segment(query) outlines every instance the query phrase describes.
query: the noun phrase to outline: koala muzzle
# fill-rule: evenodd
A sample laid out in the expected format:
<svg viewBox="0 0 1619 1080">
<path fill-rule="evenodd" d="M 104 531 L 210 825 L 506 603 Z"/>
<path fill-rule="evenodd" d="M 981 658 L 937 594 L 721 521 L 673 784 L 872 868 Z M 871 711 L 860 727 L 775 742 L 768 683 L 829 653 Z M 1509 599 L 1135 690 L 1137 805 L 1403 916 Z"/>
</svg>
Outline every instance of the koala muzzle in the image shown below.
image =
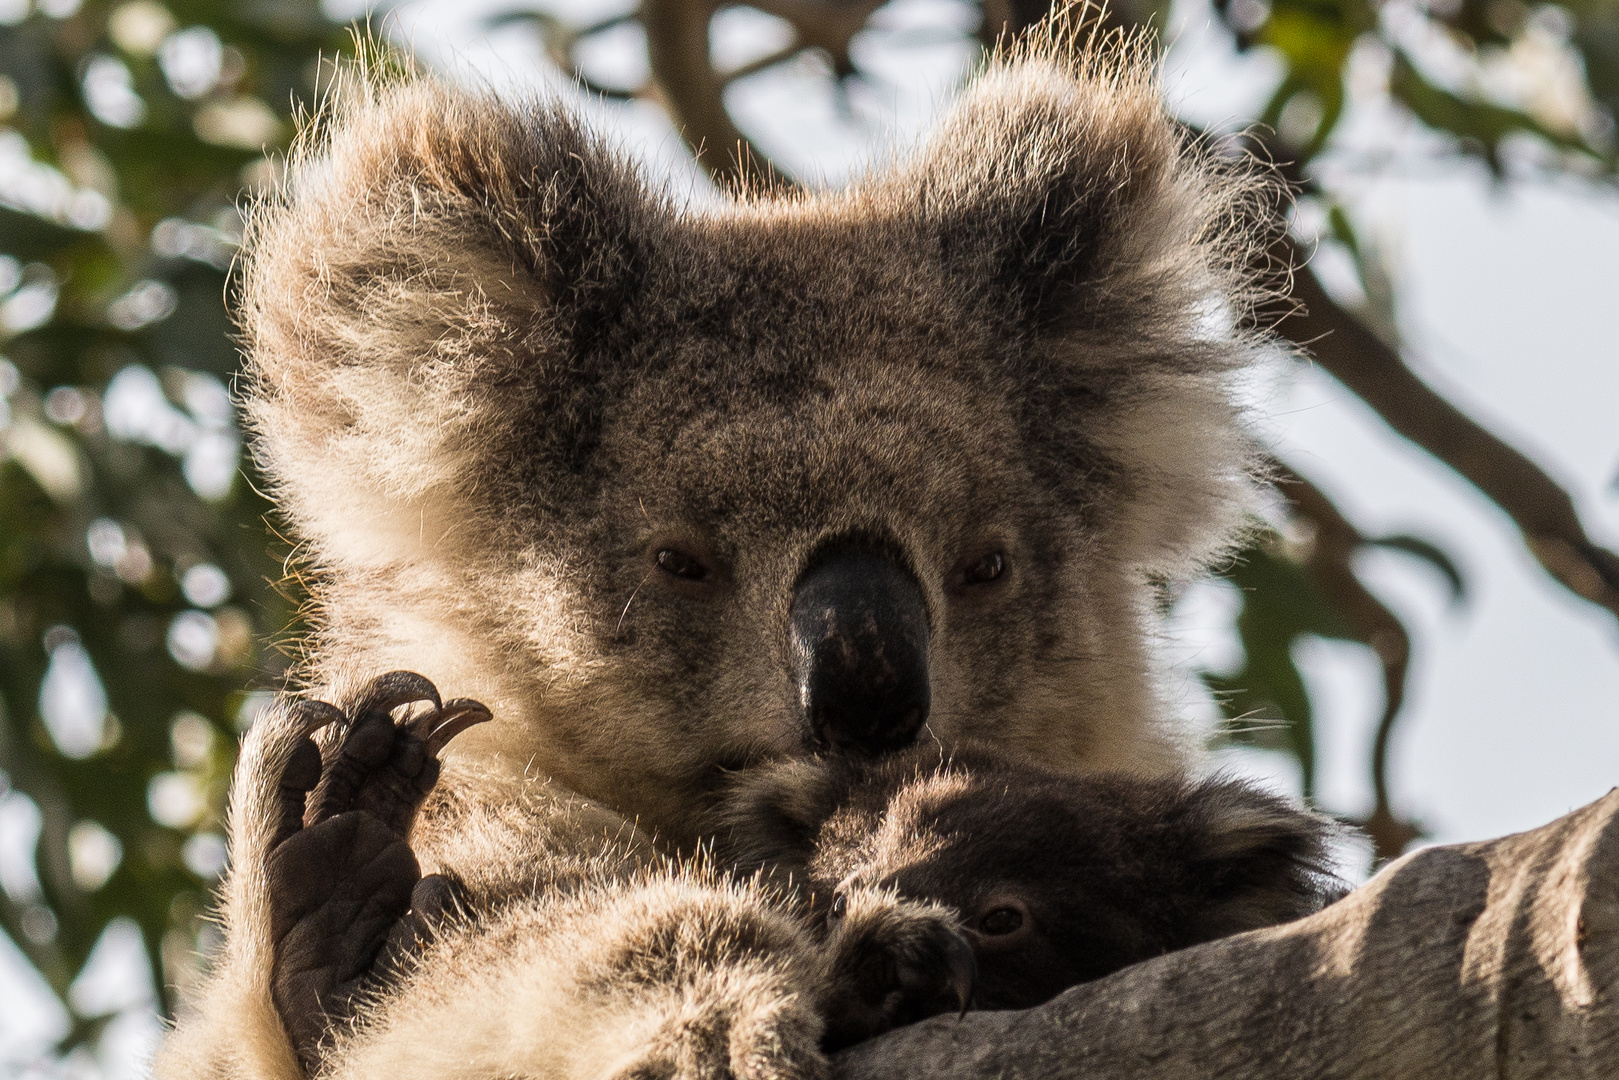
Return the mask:
<svg viewBox="0 0 1619 1080">
<path fill-rule="evenodd" d="M 789 646 L 808 744 L 818 750 L 851 751 L 875 755 L 910 744 L 926 720 L 930 705 L 927 608 L 920 588 L 912 575 L 884 553 L 859 548 L 837 551 L 813 562 L 797 586 L 789 618 Z"/>
</svg>

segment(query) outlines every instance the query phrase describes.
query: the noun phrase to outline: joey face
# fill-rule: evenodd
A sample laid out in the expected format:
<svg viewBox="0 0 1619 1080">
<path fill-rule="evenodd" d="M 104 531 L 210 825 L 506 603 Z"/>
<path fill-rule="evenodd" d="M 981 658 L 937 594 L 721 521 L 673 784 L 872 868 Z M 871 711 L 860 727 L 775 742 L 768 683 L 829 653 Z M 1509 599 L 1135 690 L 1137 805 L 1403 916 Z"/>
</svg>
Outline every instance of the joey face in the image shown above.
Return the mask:
<svg viewBox="0 0 1619 1080">
<path fill-rule="evenodd" d="M 819 766 L 820 781 L 840 805 L 813 829 L 815 850 L 803 872 L 810 881 L 834 882 L 832 912 L 851 891 L 869 889 L 952 908 L 978 963 L 977 1008 L 1030 1008 L 1073 986 L 1190 942 L 1181 921 L 1203 901 L 1195 884 L 1195 850 L 1167 827 L 1150 781 L 1094 782 L 1065 778 L 967 745 L 948 759 L 925 747 L 868 765 L 832 761 Z M 816 801 L 782 772 L 784 798 L 771 803 L 789 814 Z"/>
<path fill-rule="evenodd" d="M 976 960 L 977 1008 L 1031 1007 L 1072 986 L 1178 949 L 1307 916 L 1342 895 L 1326 851 L 1338 826 L 1253 786 L 1226 777 L 1194 781 L 1135 773 L 1075 774 L 1020 760 L 982 743 L 964 743 L 948 753 L 926 743 L 873 760 L 840 753 L 774 764 L 737 774 L 714 816 L 715 856 L 745 876 L 763 871 L 804 886 L 806 913 L 823 913 L 832 932 L 845 912 L 871 911 L 901 900 L 944 909 Z"/>
</svg>

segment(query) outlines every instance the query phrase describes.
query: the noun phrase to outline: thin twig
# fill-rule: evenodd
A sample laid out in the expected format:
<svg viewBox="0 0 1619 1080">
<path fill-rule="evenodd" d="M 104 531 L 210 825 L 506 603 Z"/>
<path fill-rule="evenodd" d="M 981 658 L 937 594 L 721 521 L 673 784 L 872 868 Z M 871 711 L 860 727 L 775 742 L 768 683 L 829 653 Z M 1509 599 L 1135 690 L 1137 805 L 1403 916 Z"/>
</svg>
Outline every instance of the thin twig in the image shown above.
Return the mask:
<svg viewBox="0 0 1619 1080">
<path fill-rule="evenodd" d="M 1454 470 L 1505 511 L 1521 531 L 1527 548 L 1551 576 L 1574 594 L 1619 616 L 1619 556 L 1593 542 L 1583 528 L 1570 495 L 1528 457 L 1490 432 L 1425 383 L 1406 364 L 1400 353 L 1377 337 L 1360 319 L 1334 302 L 1311 272 L 1295 275 L 1293 294 L 1300 308 L 1283 318 L 1278 329 L 1295 342 L 1310 342 L 1309 351 L 1320 366 L 1369 405 L 1394 430 Z"/>
</svg>

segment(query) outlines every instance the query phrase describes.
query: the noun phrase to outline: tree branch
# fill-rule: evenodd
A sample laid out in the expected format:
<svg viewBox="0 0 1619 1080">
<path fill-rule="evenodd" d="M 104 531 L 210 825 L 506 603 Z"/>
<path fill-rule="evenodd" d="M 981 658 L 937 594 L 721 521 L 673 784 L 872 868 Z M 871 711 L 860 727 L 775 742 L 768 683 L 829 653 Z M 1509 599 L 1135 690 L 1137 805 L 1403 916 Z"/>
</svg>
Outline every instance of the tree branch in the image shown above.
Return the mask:
<svg viewBox="0 0 1619 1080">
<path fill-rule="evenodd" d="M 1279 1077 L 1399 1080 L 1530 1080 L 1607 1080 L 1619 1061 L 1619 790 L 1601 800 L 1532 832 L 1488 842 L 1426 849 L 1403 858 L 1344 900 L 1311 918 L 1174 953 L 1071 990 L 1037 1009 L 935 1018 L 845 1051 L 834 1062 L 837 1080 L 884 1080 L 897 1076 L 950 1080 L 1010 1076 L 1025 1080 L 1268 1080 Z"/>
<path fill-rule="evenodd" d="M 1333 301 L 1311 272 L 1295 275 L 1293 293 L 1302 310 L 1281 320 L 1279 331 L 1308 350 L 1322 368 L 1366 402 L 1392 429 L 1453 469 L 1504 510 L 1522 532 L 1527 547 L 1549 574 L 1577 595 L 1619 616 L 1619 555 L 1595 544 L 1585 532 L 1569 494 L 1525 455 L 1488 431 L 1419 379 L 1396 350 L 1377 337 L 1362 321 Z"/>
<path fill-rule="evenodd" d="M 649 63 L 654 84 L 677 129 L 693 151 L 702 167 L 717 179 L 729 177 L 750 180 L 765 180 L 769 175 L 763 163 L 768 160 L 732 122 L 723 103 L 724 80 L 710 63 L 709 23 L 720 5 L 716 0 L 645 0 L 639 13 L 647 38 Z"/>
<path fill-rule="evenodd" d="M 709 22 L 723 3 L 718 0 L 644 0 L 639 15 L 646 31 L 652 78 L 682 137 L 698 156 L 699 163 L 715 180 L 781 186 L 788 182 L 771 167 L 769 159 L 731 120 L 724 106 L 724 89 L 729 82 L 779 62 L 806 48 L 822 49 L 830 56 L 835 76 L 852 74 L 848 44 L 884 0 L 761 0 L 750 5 L 789 22 L 797 37 L 790 49 L 730 73 L 716 72 L 709 54 Z"/>
</svg>

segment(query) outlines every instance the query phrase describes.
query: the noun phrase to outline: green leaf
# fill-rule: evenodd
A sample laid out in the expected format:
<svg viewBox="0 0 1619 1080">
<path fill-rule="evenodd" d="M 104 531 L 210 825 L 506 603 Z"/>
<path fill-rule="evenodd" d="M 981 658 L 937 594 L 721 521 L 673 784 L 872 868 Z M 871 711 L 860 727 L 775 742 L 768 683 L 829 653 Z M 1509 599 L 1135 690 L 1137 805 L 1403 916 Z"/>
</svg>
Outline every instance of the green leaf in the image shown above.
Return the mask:
<svg viewBox="0 0 1619 1080">
<path fill-rule="evenodd" d="M 1401 51 L 1396 50 L 1390 80 L 1390 92 L 1430 128 L 1457 136 L 1463 150 L 1481 156 L 1497 174 L 1502 170 L 1498 152 L 1502 140 L 1515 133 L 1532 134 L 1558 148 L 1599 160 L 1597 152 L 1576 135 L 1549 129 L 1528 114 L 1478 99 L 1465 98 L 1432 85 Z"/>
</svg>

